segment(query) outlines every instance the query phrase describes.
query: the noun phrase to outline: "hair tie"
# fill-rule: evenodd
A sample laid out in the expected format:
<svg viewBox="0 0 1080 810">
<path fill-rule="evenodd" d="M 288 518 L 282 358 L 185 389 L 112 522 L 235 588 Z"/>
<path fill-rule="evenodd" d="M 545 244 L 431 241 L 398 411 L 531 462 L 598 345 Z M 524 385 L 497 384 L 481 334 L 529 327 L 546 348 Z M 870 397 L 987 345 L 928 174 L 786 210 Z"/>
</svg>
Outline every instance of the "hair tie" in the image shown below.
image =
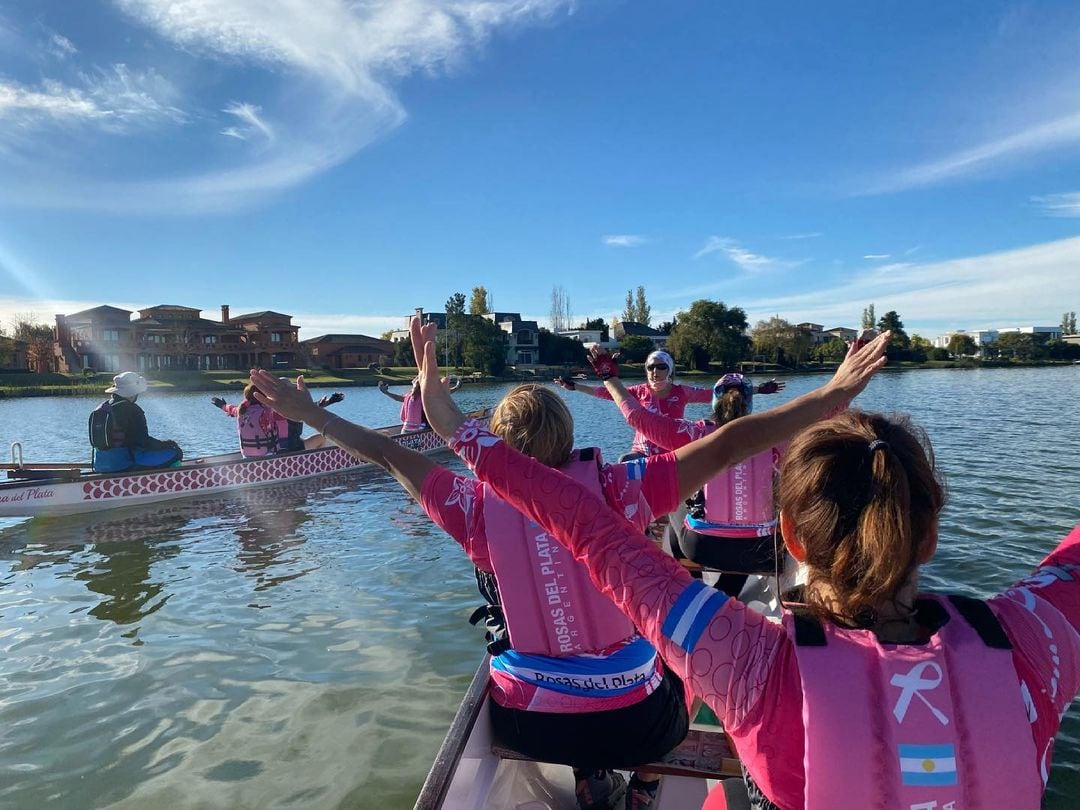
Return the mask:
<svg viewBox="0 0 1080 810">
<path fill-rule="evenodd" d="M 873 455 L 874 452 L 879 449 L 887 451 L 891 448 L 887 441 L 879 439 L 875 439 L 868 444 L 868 455 Z"/>
</svg>

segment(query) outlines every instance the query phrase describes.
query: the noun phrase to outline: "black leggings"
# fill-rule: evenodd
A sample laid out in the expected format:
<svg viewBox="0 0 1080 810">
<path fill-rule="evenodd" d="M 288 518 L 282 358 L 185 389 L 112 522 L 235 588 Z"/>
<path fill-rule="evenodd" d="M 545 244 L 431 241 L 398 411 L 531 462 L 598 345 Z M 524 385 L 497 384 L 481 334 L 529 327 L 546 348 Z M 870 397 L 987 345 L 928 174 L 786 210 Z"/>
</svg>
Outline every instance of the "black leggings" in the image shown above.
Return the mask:
<svg viewBox="0 0 1080 810">
<path fill-rule="evenodd" d="M 607 711 L 576 713 L 548 713 L 505 708 L 489 700 L 490 714 L 497 740 L 538 761 L 570 765 L 581 770 L 630 769 L 656 761 L 680 744 L 688 733 L 689 719 L 682 682 L 673 672 L 667 670 L 657 690 L 640 702 L 624 708 Z"/>
</svg>

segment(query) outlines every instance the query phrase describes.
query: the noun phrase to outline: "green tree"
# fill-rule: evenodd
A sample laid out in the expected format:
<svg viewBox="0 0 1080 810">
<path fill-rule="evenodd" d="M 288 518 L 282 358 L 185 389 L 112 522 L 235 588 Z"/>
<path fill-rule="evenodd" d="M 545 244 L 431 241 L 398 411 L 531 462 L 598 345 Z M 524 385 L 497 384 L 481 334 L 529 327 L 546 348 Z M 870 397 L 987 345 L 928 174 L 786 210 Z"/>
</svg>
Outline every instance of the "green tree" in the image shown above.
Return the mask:
<svg viewBox="0 0 1080 810">
<path fill-rule="evenodd" d="M 866 329 L 876 328 L 875 313 L 875 308 L 872 302 L 868 307 L 864 308 L 861 320 L 861 328 Z"/>
<path fill-rule="evenodd" d="M 989 347 L 994 356 L 1004 359 L 1023 361 L 1046 359 L 1050 353 L 1045 346 L 1031 335 L 1017 332 L 1009 332 L 1000 335 Z"/>
<path fill-rule="evenodd" d="M 30 369 L 35 372 L 42 373 L 53 371 L 55 366 L 54 347 L 54 335 L 52 327 L 38 322 L 33 314 L 29 315 L 17 315 L 13 323 L 12 335 L 15 340 L 24 341 L 27 345 L 27 359 Z"/>
<path fill-rule="evenodd" d="M 640 323 L 647 326 L 651 325 L 651 308 L 647 302 L 645 292 L 644 286 L 638 286 L 636 291 L 634 308 L 635 312 L 635 320 Z"/>
<path fill-rule="evenodd" d="M 472 289 L 469 305 L 469 314 L 474 315 L 482 315 L 491 312 L 491 297 L 484 286 L 477 286 Z"/>
<path fill-rule="evenodd" d="M 619 344 L 622 357 L 629 362 L 644 362 L 649 354 L 654 350 L 655 346 L 652 340 L 646 337 L 637 335 L 624 335 Z"/>
<path fill-rule="evenodd" d="M 751 333 L 754 355 L 767 357 L 774 363 L 796 367 L 809 356 L 810 351 L 813 347 L 813 337 L 809 330 L 795 325 L 780 317 L 775 316 L 767 321 L 759 321 Z"/>
<path fill-rule="evenodd" d="M 454 315 L 462 315 L 466 314 L 466 296 L 461 292 L 456 292 L 447 299 L 445 307 L 445 311 L 448 318 Z"/>
<path fill-rule="evenodd" d="M 825 341 L 811 349 L 810 357 L 820 363 L 839 363 L 843 361 L 846 356 L 848 349 L 847 344 L 843 340 L 836 338 Z"/>
<path fill-rule="evenodd" d="M 402 367 L 415 366 L 415 361 L 410 336 L 394 342 L 393 366 Z"/>
<path fill-rule="evenodd" d="M 909 359 L 910 339 L 904 329 L 902 321 L 896 311 L 888 311 L 878 320 L 877 329 L 882 332 L 888 330 L 892 332 L 890 343 L 886 351 L 889 360 L 902 360 Z"/>
<path fill-rule="evenodd" d="M 674 321 L 664 321 L 659 324 L 655 329 L 663 335 L 670 335 L 671 332 L 675 325 Z"/>
<path fill-rule="evenodd" d="M 928 353 L 928 359 L 936 361 L 945 361 L 951 359 L 947 349 L 939 347 L 934 347 Z"/>
<path fill-rule="evenodd" d="M 632 290 L 627 290 L 624 309 L 619 320 L 622 322 L 632 322 L 636 320 L 636 309 Z"/>
<path fill-rule="evenodd" d="M 710 361 L 731 367 L 746 356 L 751 342 L 745 333 L 748 327 L 745 311 L 738 307 L 728 307 L 722 302 L 699 300 L 692 303 L 688 311 L 678 313 L 667 346 L 679 363 L 700 370 L 707 370 Z"/>
<path fill-rule="evenodd" d="M 539 354 L 539 362 L 543 364 L 556 365 L 568 365 L 579 366 L 586 363 L 586 351 L 584 345 L 579 341 L 563 336 L 557 335 L 546 329 L 542 328 L 538 332 Z"/>
<path fill-rule="evenodd" d="M 464 363 L 486 374 L 497 375 L 502 374 L 506 366 L 505 333 L 495 324 L 483 317 L 470 317 L 467 322 L 464 337 Z"/>
<path fill-rule="evenodd" d="M 471 317 L 466 314 L 466 296 L 460 292 L 456 292 L 447 299 L 446 306 L 446 328 L 441 335 L 444 345 L 444 364 L 452 364 L 459 368 L 464 363 L 464 351 L 463 346 L 466 321 Z"/>
<path fill-rule="evenodd" d="M 964 356 L 972 356 L 978 353 L 978 346 L 971 336 L 963 333 L 954 333 L 950 338 L 948 345 L 948 350 L 950 354 L 957 357 Z"/>
<path fill-rule="evenodd" d="M 1062 335 L 1072 335 L 1077 334 L 1077 320 L 1075 311 L 1063 313 L 1061 324 Z"/>
</svg>

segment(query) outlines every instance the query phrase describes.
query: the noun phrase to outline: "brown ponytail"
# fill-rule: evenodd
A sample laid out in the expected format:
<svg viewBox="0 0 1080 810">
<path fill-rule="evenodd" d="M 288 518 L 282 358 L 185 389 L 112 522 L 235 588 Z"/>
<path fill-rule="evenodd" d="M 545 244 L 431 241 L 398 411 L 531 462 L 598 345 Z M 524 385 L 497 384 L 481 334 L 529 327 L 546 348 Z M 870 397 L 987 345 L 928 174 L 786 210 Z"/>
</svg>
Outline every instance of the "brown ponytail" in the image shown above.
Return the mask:
<svg viewBox="0 0 1080 810">
<path fill-rule="evenodd" d="M 249 382 L 245 387 L 243 393 L 243 399 L 239 406 L 239 410 L 242 412 L 246 410 L 249 406 L 259 404 L 254 395 L 254 394 L 260 391 L 254 383 Z"/>
<path fill-rule="evenodd" d="M 944 491 L 936 471 L 932 449 L 924 432 L 903 416 L 887 416 L 850 410 L 805 431 L 792 442 L 782 467 L 778 492 L 779 507 L 792 522 L 796 536 L 805 549 L 810 581 L 806 602 L 821 617 L 858 625 L 870 624 L 876 608 L 895 596 L 919 563 L 921 553 L 934 536 L 938 515 L 944 502 Z"/>
<path fill-rule="evenodd" d="M 713 413 L 714 420 L 718 426 L 722 426 L 735 419 L 747 415 L 749 408 L 741 388 L 733 387 L 727 389 L 716 402 Z"/>
</svg>

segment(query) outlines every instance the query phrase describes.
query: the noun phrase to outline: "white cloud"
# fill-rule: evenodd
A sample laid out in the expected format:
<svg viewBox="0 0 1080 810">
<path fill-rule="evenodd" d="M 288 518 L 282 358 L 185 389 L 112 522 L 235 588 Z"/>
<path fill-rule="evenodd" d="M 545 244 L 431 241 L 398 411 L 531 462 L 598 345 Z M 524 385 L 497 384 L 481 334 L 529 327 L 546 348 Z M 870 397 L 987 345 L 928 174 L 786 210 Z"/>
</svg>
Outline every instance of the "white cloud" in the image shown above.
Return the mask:
<svg viewBox="0 0 1080 810">
<path fill-rule="evenodd" d="M 1073 192 L 1033 197 L 1032 202 L 1041 207 L 1048 216 L 1059 217 L 1080 217 L 1080 192 Z"/>
<path fill-rule="evenodd" d="M 952 153 L 942 158 L 922 163 L 893 173 L 865 192 L 871 194 L 893 192 L 939 184 L 1002 167 L 1010 163 L 1044 152 L 1080 144 L 1080 113 L 1074 113 L 1019 130 L 1003 137 Z"/>
<path fill-rule="evenodd" d="M 803 240 L 821 237 L 824 234 L 821 232 L 812 232 L 808 233 L 803 233 L 787 235 L 780 237 L 781 239 L 788 240 Z"/>
<path fill-rule="evenodd" d="M 867 260 L 885 260 L 891 258 L 891 254 L 867 254 L 862 257 Z"/>
<path fill-rule="evenodd" d="M 222 111 L 239 119 L 243 126 L 231 126 L 222 130 L 222 134 L 242 140 L 247 140 L 254 135 L 261 134 L 269 142 L 274 141 L 274 133 L 271 127 L 260 116 L 261 108 L 253 104 L 234 102 Z"/>
<path fill-rule="evenodd" d="M 24 123 L 48 124 L 46 109 L 65 110 L 68 121 L 92 124 L 105 131 L 130 133 L 135 120 L 164 126 L 190 125 L 183 154 L 200 156 L 191 166 L 163 165 L 157 177 L 142 165 L 126 179 L 121 165 L 115 166 L 109 183 L 89 181 L 93 167 L 88 164 L 83 177 L 72 171 L 51 173 L 50 153 L 35 141 L 21 140 L 22 164 L 37 167 L 16 183 L 0 188 L 0 199 L 18 204 L 140 212 L 202 211 L 240 208 L 263 200 L 269 193 L 294 186 L 342 162 L 402 123 L 407 117 L 392 87 L 395 79 L 419 72 L 431 75 L 452 70 L 499 30 L 532 24 L 574 7 L 571 0 L 406 0 L 114 0 L 118 7 L 135 25 L 152 30 L 163 40 L 146 49 L 147 59 L 170 65 L 168 75 L 184 77 L 187 96 L 170 92 L 152 66 L 138 72 L 119 66 L 105 72 L 88 66 L 80 81 L 57 82 L 46 89 L 6 85 L 9 115 L 18 100 Z M 254 69 L 262 71 L 258 96 L 239 103 L 206 97 L 213 86 L 223 86 L 236 74 Z M 226 148 L 222 134 L 247 146 Z M 79 154 L 68 143 L 51 149 Z M 214 72 L 213 81 L 199 81 L 202 72 Z M 0 124 L 6 107 L 0 99 Z"/>
<path fill-rule="evenodd" d="M 78 50 L 71 41 L 62 35 L 54 32 L 50 37 L 48 42 L 47 49 L 52 55 L 58 59 L 63 60 L 77 53 Z"/>
<path fill-rule="evenodd" d="M 704 245 L 692 258 L 697 259 L 716 252 L 723 252 L 727 258 L 743 270 L 750 271 L 772 269 L 789 269 L 803 263 L 799 261 L 789 261 L 754 253 L 744 248 L 735 240 L 728 237 L 710 236 Z"/>
<path fill-rule="evenodd" d="M 1080 236 L 1007 251 L 930 263 L 900 263 L 880 266 L 843 279 L 840 283 L 803 293 L 752 300 L 743 305 L 753 320 L 779 312 L 789 320 L 827 322 L 832 325 L 852 325 L 866 304 L 874 302 L 879 313 L 894 309 L 900 314 L 909 332 L 920 331 L 925 335 L 957 327 L 983 328 L 1006 325 L 1058 323 L 1062 301 L 1080 300 L 1080 275 L 1074 271 L 1080 263 Z"/>
<path fill-rule="evenodd" d="M 8 120 L 22 128 L 32 128 L 53 123 L 88 123 L 113 132 L 127 132 L 135 128 L 166 120 L 181 124 L 187 117 L 167 100 L 176 96 L 171 84 L 153 70 L 133 71 L 123 64 L 117 64 L 108 69 L 78 75 L 81 86 L 68 85 L 48 78 L 37 88 L 0 80 L 0 122 Z"/>
<path fill-rule="evenodd" d="M 630 248 L 641 246 L 651 241 L 646 237 L 641 235 L 625 234 L 617 234 L 615 235 L 606 235 L 602 237 L 603 243 L 608 246 Z"/>
</svg>

